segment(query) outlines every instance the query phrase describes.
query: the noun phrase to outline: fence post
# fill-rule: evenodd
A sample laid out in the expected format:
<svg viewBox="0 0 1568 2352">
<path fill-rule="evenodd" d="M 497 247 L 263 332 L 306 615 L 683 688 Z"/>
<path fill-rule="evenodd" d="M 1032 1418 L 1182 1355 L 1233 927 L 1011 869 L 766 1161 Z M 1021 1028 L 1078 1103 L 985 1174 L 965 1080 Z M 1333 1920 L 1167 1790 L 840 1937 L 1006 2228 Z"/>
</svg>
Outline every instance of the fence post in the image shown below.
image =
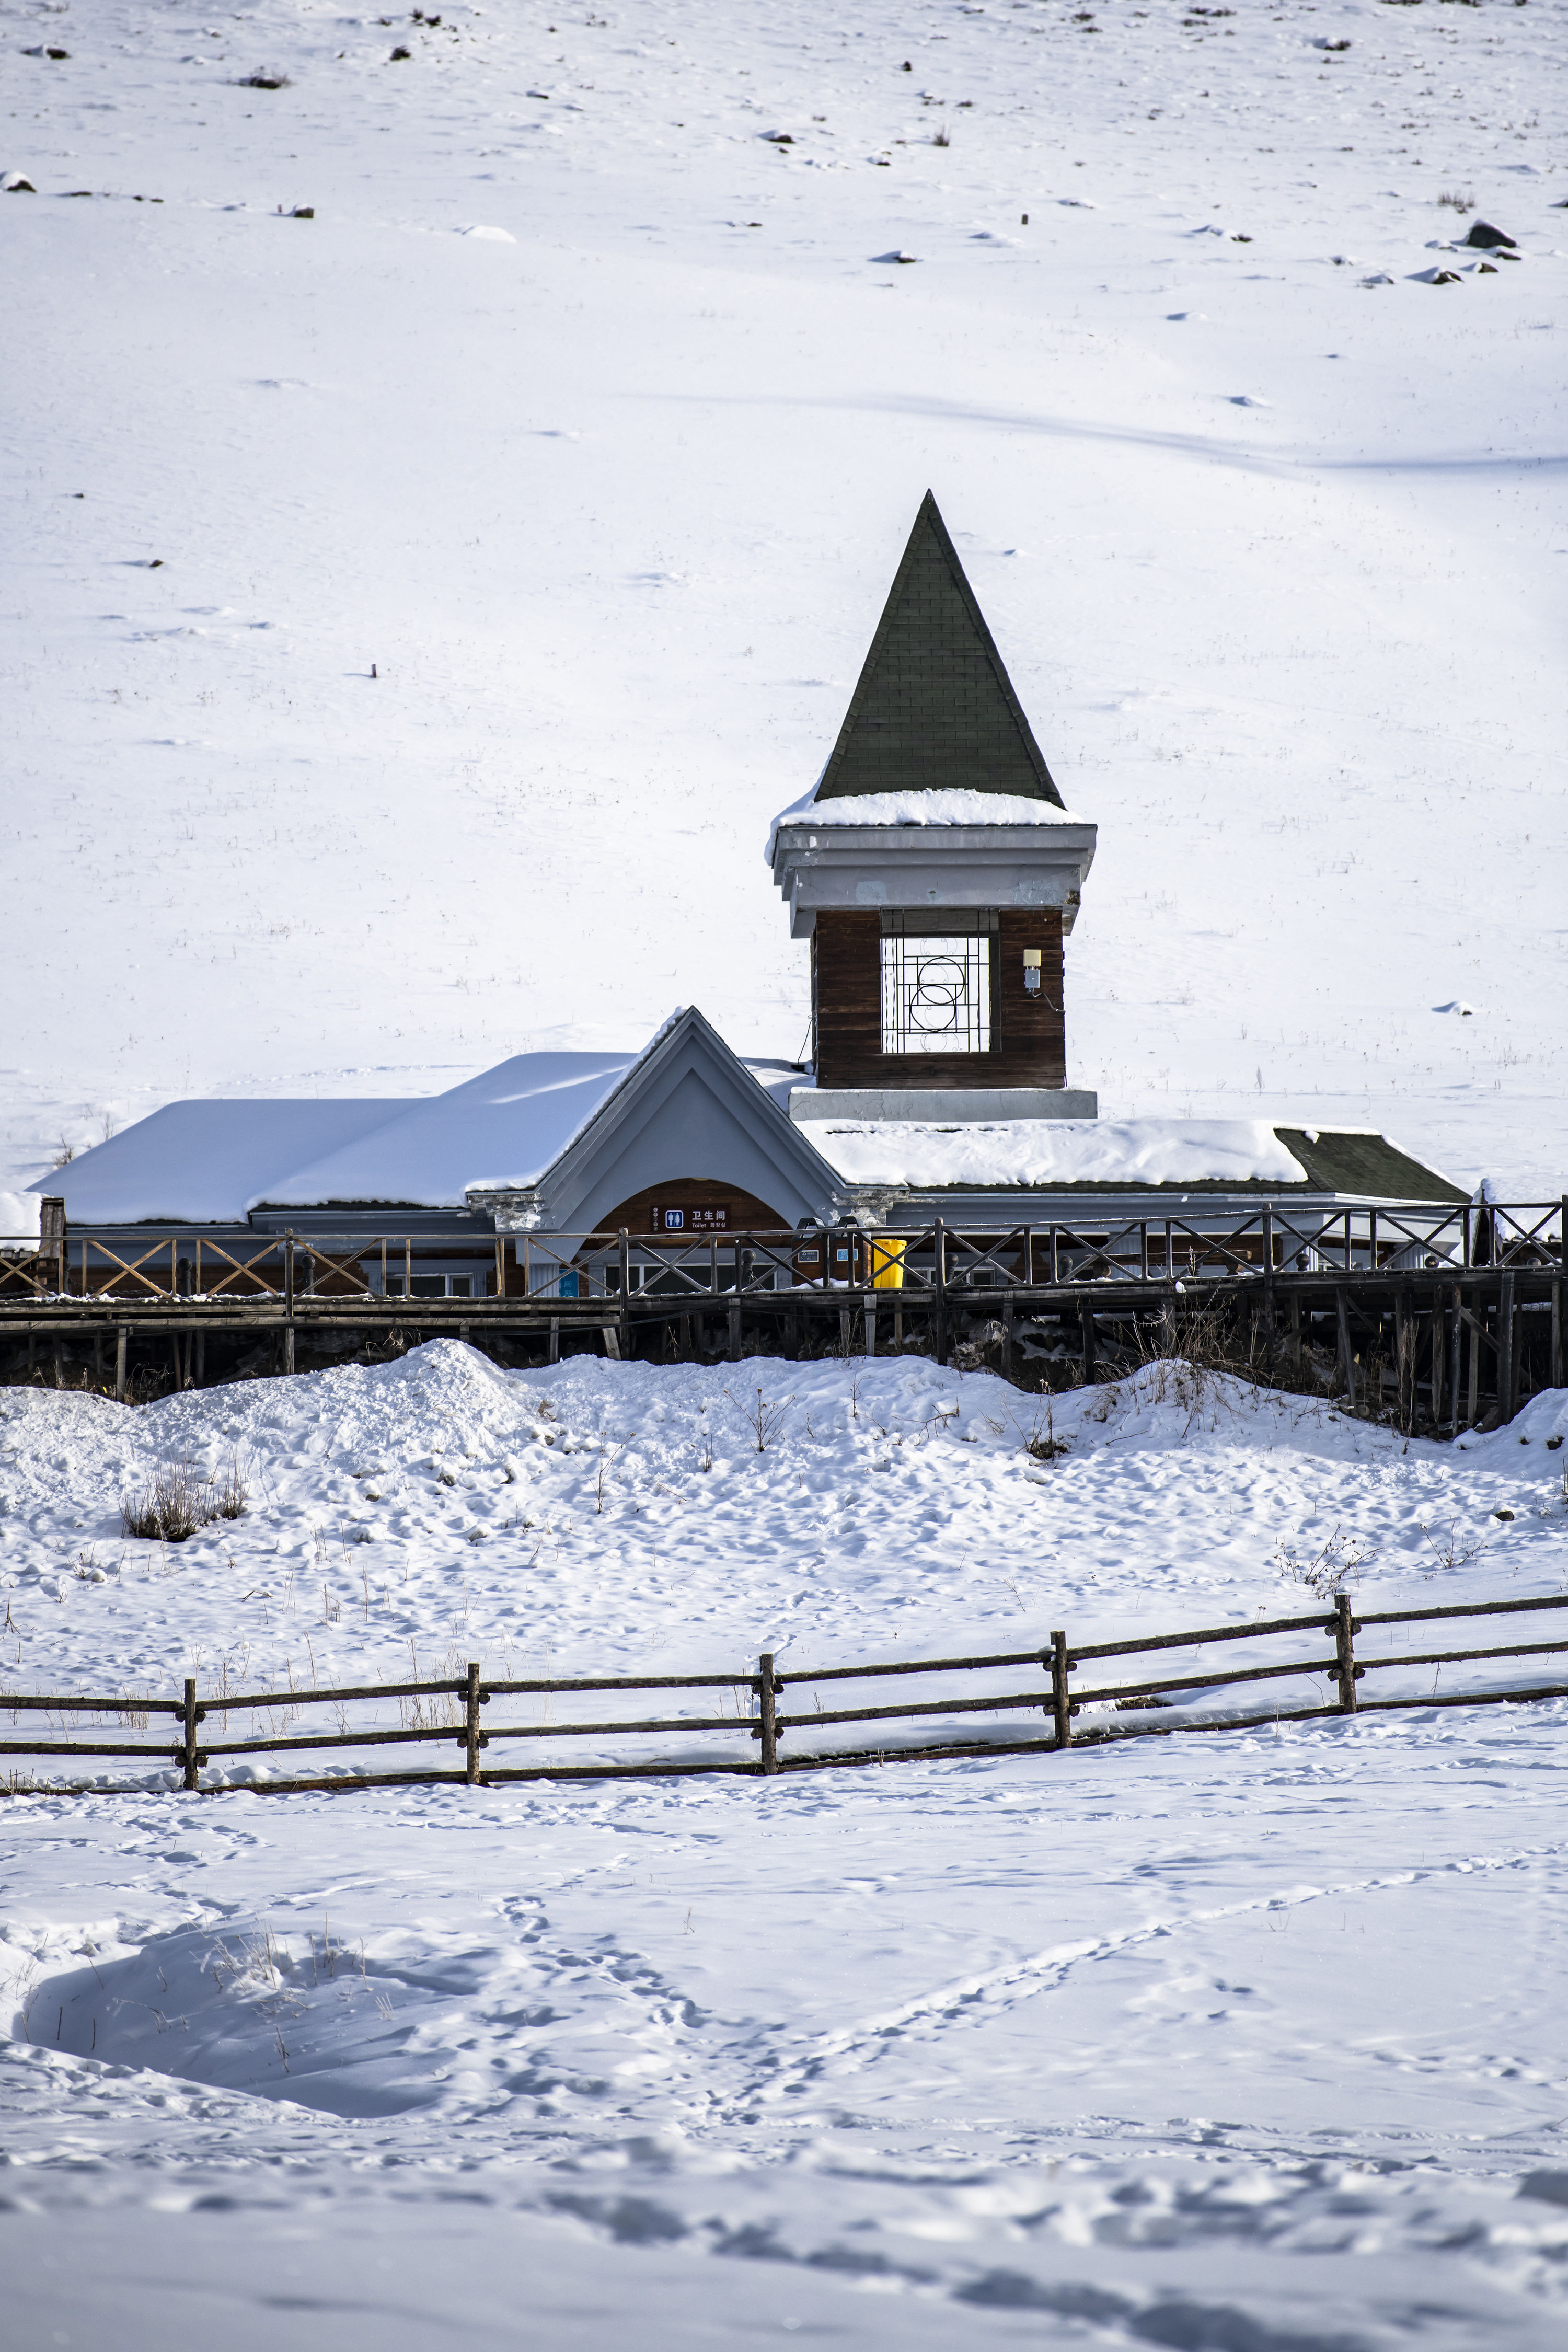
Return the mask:
<svg viewBox="0 0 1568 2352">
<path fill-rule="evenodd" d="M 1335 1615 L 1326 1630 L 1333 1632 L 1336 1647 L 1336 1672 L 1341 1692 L 1340 1707 L 1342 1712 L 1353 1712 L 1357 1710 L 1356 1680 L 1362 1670 L 1355 1664 L 1353 1654 L 1353 1634 L 1359 1629 L 1352 1614 L 1352 1601 L 1348 1595 L 1342 1593 L 1335 1596 Z"/>
<path fill-rule="evenodd" d="M 479 1710 L 481 1702 L 479 1685 L 479 1662 L 471 1661 L 468 1663 L 465 1696 L 466 1782 L 470 1786 L 477 1785 L 479 1778 L 479 1755 L 481 1745 L 485 1744 L 479 1727 Z"/>
<path fill-rule="evenodd" d="M 939 1215 L 934 1222 L 935 1340 L 935 1360 L 940 1366 L 945 1364 L 947 1357 L 946 1275 L 945 1252 L 946 1238 L 943 1220 Z"/>
<path fill-rule="evenodd" d="M 285 1314 L 284 1344 L 284 1372 L 291 1375 L 295 1369 L 295 1335 L 293 1320 L 295 1305 L 295 1250 L 293 1231 L 289 1229 L 286 1232 L 284 1243 L 284 1294 Z"/>
<path fill-rule="evenodd" d="M 1055 1723 L 1055 1744 L 1058 1748 L 1068 1748 L 1072 1743 L 1071 1722 L 1071 1705 L 1068 1688 L 1068 1676 L 1071 1667 L 1068 1654 L 1066 1631 L 1052 1631 L 1051 1648 L 1045 1657 L 1051 1672 L 1053 1709 Z"/>
<path fill-rule="evenodd" d="M 196 1725 L 205 1717 L 205 1710 L 197 1706 L 195 1678 L 185 1678 L 184 1685 L 183 1728 L 184 1734 L 182 1756 L 184 1790 L 195 1792 L 198 1787 L 198 1759 L 196 1745 Z"/>
<path fill-rule="evenodd" d="M 760 1654 L 757 1684 L 760 1700 L 761 1773 L 766 1777 L 777 1774 L 777 1732 L 775 1701 L 774 1653 Z"/>
</svg>

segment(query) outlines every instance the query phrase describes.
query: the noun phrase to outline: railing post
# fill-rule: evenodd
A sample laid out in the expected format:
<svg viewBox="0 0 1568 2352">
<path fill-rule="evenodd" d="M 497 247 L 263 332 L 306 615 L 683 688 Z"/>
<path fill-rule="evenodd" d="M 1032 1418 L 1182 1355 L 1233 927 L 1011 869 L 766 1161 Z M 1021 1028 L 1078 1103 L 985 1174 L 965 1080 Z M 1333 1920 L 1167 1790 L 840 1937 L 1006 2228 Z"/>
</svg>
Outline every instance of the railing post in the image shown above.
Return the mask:
<svg viewBox="0 0 1568 2352">
<path fill-rule="evenodd" d="M 117 1402 L 126 1402 L 128 1381 L 127 1362 L 128 1349 L 128 1326 L 123 1322 L 120 1322 L 117 1333 L 115 1390 Z"/>
<path fill-rule="evenodd" d="M 1500 1426 L 1513 1419 L 1516 1378 L 1515 1353 L 1514 1281 L 1512 1272 L 1504 1272 L 1500 1276 L 1497 1338 L 1497 1381 Z"/>
<path fill-rule="evenodd" d="M 945 1365 L 947 1356 L 946 1269 L 946 1233 L 943 1220 L 939 1216 L 934 1221 L 935 1328 L 935 1360 L 939 1365 Z"/>
<path fill-rule="evenodd" d="M 1335 1615 L 1326 1629 L 1334 1634 L 1336 1648 L 1336 1675 L 1341 1690 L 1340 1711 L 1350 1713 L 1357 1710 L 1356 1681 L 1363 1671 L 1353 1661 L 1353 1634 L 1361 1629 L 1352 1617 L 1351 1596 L 1342 1593 L 1335 1596 Z"/>
<path fill-rule="evenodd" d="M 756 1685 L 760 1702 L 761 1771 L 763 1776 L 773 1776 L 778 1772 L 777 1751 L 777 1728 L 775 1701 L 774 1654 L 763 1653 L 759 1655 L 759 1669 Z"/>
<path fill-rule="evenodd" d="M 295 1336 L 293 1320 L 295 1305 L 295 1257 L 293 1231 L 286 1231 L 284 1245 L 284 1294 L 285 1314 L 284 1342 L 284 1370 L 286 1374 L 293 1374 L 295 1368 Z"/>
<path fill-rule="evenodd" d="M 1055 1726 L 1055 1746 L 1060 1750 L 1072 1745 L 1071 1718 L 1072 1710 L 1068 1680 L 1074 1663 L 1068 1659 L 1066 1632 L 1058 1630 L 1051 1633 L 1051 1647 L 1044 1658 L 1051 1672 L 1053 1712 Z"/>
<path fill-rule="evenodd" d="M 479 1778 L 479 1756 L 481 1746 L 488 1744 L 479 1728 L 479 1712 L 481 1702 L 479 1685 L 480 1665 L 479 1662 L 471 1661 L 468 1663 L 465 1690 L 465 1716 L 466 1781 L 468 1786 L 477 1785 Z"/>
<path fill-rule="evenodd" d="M 631 1267 L 628 1228 L 619 1228 L 618 1233 L 621 1304 L 620 1318 L 620 1355 L 623 1361 L 630 1360 L 632 1349 L 631 1289 Z"/>
<path fill-rule="evenodd" d="M 184 1686 L 182 1760 L 184 1790 L 195 1792 L 198 1787 L 198 1753 L 196 1746 L 196 1726 L 205 1716 L 205 1709 L 198 1707 L 196 1701 L 196 1683 L 195 1678 L 185 1678 Z"/>
</svg>

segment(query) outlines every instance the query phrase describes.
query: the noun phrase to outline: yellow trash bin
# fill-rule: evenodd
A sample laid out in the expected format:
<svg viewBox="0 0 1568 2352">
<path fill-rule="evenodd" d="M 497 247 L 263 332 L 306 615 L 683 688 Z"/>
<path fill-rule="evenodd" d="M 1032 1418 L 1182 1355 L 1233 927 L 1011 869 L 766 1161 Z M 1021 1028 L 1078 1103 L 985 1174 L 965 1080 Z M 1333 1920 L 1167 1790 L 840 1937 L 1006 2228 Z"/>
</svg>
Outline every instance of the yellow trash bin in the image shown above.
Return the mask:
<svg viewBox="0 0 1568 2352">
<path fill-rule="evenodd" d="M 871 1238 L 870 1244 L 872 1287 L 902 1289 L 904 1267 L 903 1262 L 908 1242 L 902 1239 Z"/>
</svg>

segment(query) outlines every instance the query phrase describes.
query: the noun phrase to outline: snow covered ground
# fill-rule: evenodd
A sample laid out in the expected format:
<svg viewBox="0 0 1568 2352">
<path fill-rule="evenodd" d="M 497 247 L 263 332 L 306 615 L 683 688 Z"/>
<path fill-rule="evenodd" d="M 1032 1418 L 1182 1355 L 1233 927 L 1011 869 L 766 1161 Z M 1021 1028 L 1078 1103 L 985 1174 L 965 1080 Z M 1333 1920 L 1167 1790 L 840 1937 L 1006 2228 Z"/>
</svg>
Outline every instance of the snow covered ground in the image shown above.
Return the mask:
<svg viewBox="0 0 1568 2352">
<path fill-rule="evenodd" d="M 439 26 L 283 0 L 216 18 L 134 0 L 66 9 L 11 0 L 0 20 L 5 168 L 37 191 L 0 196 L 7 336 L 7 1022 L 0 1183 L 179 1093 L 427 1093 L 529 1046 L 636 1049 L 674 1003 L 698 1003 L 740 1050 L 796 1057 L 806 1029 L 806 972 L 758 856 L 771 816 L 808 788 L 831 744 L 921 493 L 934 488 L 1068 803 L 1099 824 L 1100 850 L 1068 961 L 1071 1082 L 1098 1087 L 1103 1112 L 1384 1125 L 1441 1169 L 1553 1195 L 1563 1181 L 1561 626 L 1568 529 L 1562 509 L 1563 13 L 1549 5 L 1147 6 L 779 0 L 760 15 L 699 0 L 441 7 Z M 1468 224 L 1457 194 L 1520 241 L 1517 261 L 1434 249 Z"/>
<path fill-rule="evenodd" d="M 1552 7 L 960 5 L 440 7 L 438 26 L 278 0 L 208 23 L 184 7 L 12 5 L 0 14 L 1 166 L 35 186 L 0 198 L 9 423 L 4 1184 L 178 1093 L 426 1095 L 525 1048 L 636 1049 L 675 1002 L 698 1003 L 742 1052 L 797 1055 L 807 981 L 758 852 L 828 750 L 921 492 L 934 488 L 1062 791 L 1100 830 L 1068 972 L 1074 1081 L 1130 1115 L 1383 1125 L 1450 1174 L 1555 1193 L 1564 1181 L 1560 668 L 1563 16 Z M 850 2344 L 1145 2343 L 1213 2352 L 1557 2344 L 1568 2233 L 1561 1704 L 1556 1702 L 793 1779 L 277 1799 L 141 1786 L 4 1807 L 3 2179 L 7 2333 L 22 2345 L 670 2347 L 799 2336 Z M 1037 1464 L 1019 1393 L 914 1364 L 665 1371 L 581 1362 L 511 1380 L 443 1345 L 395 1367 L 175 1398 L 135 1413 L 80 1397 L 0 1391 L 0 1668 L 14 1689 L 401 1669 L 406 1659 L 738 1665 L 771 1643 L 789 1664 L 1275 1613 L 1342 1567 L 1369 1603 L 1564 1588 L 1563 1397 L 1461 1450 L 1409 1445 L 1294 1400 L 1142 1386 L 1058 1402 L 1064 1459 Z M 169 1553 L 119 1537 L 121 1485 L 184 1458 L 246 1465 L 248 1515 Z M 1473 269 L 1448 194 L 1471 197 L 1523 256 Z M 745 1381 L 793 1401 L 776 1449 L 748 1447 Z"/>
<path fill-rule="evenodd" d="M 162 2341 L 171 2310 L 240 2346 L 480 2341 L 675 2346 L 797 2332 L 850 2343 L 1136 2342 L 1258 2352 L 1427 2341 L 1447 2347 L 1556 2342 L 1568 2226 L 1568 2053 L 1559 1990 L 1568 1881 L 1560 1787 L 1568 1701 L 1521 1709 L 1439 1710 L 1009 1758 L 737 1781 L 574 1784 L 329 1797 L 183 1796 L 161 1769 L 87 1801 L 20 1794 L 6 1803 L 0 1966 L 13 2040 L 0 2047 L 10 2263 L 32 2344 Z M 740 1668 L 771 1646 L 786 1675 L 823 1663 L 1037 1645 L 1064 1622 L 1079 1640 L 1309 1610 L 1337 1571 L 1368 1608 L 1563 1591 L 1568 1579 L 1567 1394 L 1537 1399 L 1510 1430 L 1441 1448 L 1169 1366 L 1054 1401 L 1058 1461 L 1030 1455 L 1036 1404 L 997 1380 L 908 1361 L 659 1369 L 585 1360 L 517 1376 L 441 1341 L 396 1364 L 187 1394 L 134 1412 L 87 1397 L 8 1391 L 0 1403 L 4 1682 L 13 1689 L 321 1684 L 479 1656 L 489 1674 Z M 177 1548 L 122 1538 L 117 1498 L 159 1464 L 237 1462 L 251 1493 L 245 1517 Z M 758 1391 L 786 1408 L 763 1454 L 745 1416 Z"/>
</svg>

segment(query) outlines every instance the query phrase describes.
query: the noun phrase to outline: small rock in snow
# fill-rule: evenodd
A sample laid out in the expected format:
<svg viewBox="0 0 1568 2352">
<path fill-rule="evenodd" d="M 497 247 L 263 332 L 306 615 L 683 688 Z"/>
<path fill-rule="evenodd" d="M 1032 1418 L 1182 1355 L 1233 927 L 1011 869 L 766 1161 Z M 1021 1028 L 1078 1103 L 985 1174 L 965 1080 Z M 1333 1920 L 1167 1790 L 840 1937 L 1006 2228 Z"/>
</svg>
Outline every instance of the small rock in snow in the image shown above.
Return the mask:
<svg viewBox="0 0 1568 2352">
<path fill-rule="evenodd" d="M 1437 268 L 1413 274 L 1415 281 L 1436 286 L 1444 286 L 1462 282 L 1458 272 Z"/>
<path fill-rule="evenodd" d="M 869 257 L 874 265 L 910 265 L 918 262 L 919 257 L 900 249 L 897 249 Z"/>
<path fill-rule="evenodd" d="M 1468 1003 L 1459 1000 L 1454 1000 L 1432 1008 L 1436 1013 L 1471 1018 L 1474 1009 Z"/>
<path fill-rule="evenodd" d="M 504 229 L 495 226 L 476 225 L 463 227 L 458 233 L 462 236 L 484 241 L 515 243 L 515 237 Z"/>
<path fill-rule="evenodd" d="M 10 172 L 0 177 L 0 191 L 6 193 L 36 193 L 35 184 L 21 172 Z"/>
<path fill-rule="evenodd" d="M 1476 219 L 1463 242 L 1469 247 L 1489 249 L 1517 247 L 1517 240 L 1483 220 Z"/>
<path fill-rule="evenodd" d="M 1250 395 L 1226 395 L 1229 404 L 1248 408 L 1268 408 L 1272 404 L 1261 398 Z"/>
<path fill-rule="evenodd" d="M 1363 288 L 1370 288 L 1393 285 L 1394 281 L 1389 273 L 1376 272 L 1364 278 L 1359 282 Z"/>
</svg>

